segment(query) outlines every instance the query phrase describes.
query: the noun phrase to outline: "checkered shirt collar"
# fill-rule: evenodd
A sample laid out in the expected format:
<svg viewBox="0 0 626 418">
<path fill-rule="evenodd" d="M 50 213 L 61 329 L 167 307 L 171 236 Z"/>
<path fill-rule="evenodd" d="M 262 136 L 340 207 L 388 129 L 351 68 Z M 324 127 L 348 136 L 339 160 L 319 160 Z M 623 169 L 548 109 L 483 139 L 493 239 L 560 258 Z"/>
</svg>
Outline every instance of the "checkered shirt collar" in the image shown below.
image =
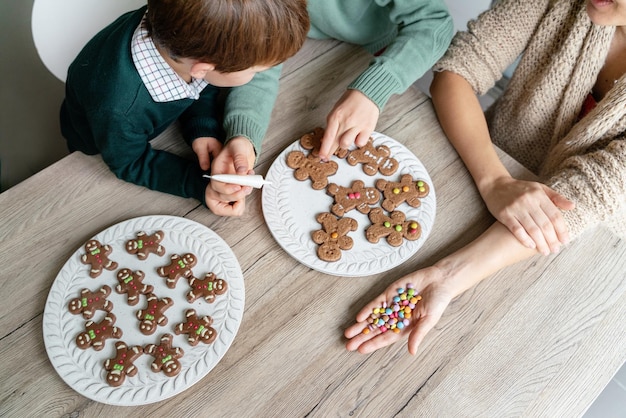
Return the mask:
<svg viewBox="0 0 626 418">
<path fill-rule="evenodd" d="M 143 82 L 152 98 L 156 102 L 166 102 L 184 99 L 198 99 L 201 91 L 209 84 L 203 79 L 197 79 L 193 78 L 191 83 L 186 82 L 171 68 L 160 54 L 151 38 L 147 34 L 145 26 L 146 15 L 135 31 L 132 38 L 131 45 L 131 53 L 134 64 Z"/>
</svg>

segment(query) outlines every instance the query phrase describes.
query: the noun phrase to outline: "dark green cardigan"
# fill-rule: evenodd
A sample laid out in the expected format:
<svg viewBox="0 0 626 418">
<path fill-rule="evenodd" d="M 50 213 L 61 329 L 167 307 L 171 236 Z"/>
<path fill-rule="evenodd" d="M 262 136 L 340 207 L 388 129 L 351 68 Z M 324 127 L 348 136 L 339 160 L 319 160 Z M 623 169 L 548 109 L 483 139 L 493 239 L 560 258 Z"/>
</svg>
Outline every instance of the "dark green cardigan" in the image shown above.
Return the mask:
<svg viewBox="0 0 626 418">
<path fill-rule="evenodd" d="M 123 15 L 96 35 L 83 49 L 69 68 L 66 84 L 66 97 L 61 108 L 61 129 L 71 151 L 79 150 L 87 154 L 100 154 L 115 175 L 124 180 L 159 191 L 185 197 L 193 197 L 206 205 L 205 194 L 206 182 L 197 161 L 191 161 L 170 153 L 152 148 L 149 141 L 157 136 L 176 120 L 180 120 L 184 139 L 189 143 L 195 138 L 204 136 L 221 137 L 217 105 L 217 88 L 209 85 L 202 91 L 199 100 L 185 99 L 161 103 L 153 101 L 133 64 L 130 45 L 131 39 L 145 12 L 144 8 Z"/>
</svg>

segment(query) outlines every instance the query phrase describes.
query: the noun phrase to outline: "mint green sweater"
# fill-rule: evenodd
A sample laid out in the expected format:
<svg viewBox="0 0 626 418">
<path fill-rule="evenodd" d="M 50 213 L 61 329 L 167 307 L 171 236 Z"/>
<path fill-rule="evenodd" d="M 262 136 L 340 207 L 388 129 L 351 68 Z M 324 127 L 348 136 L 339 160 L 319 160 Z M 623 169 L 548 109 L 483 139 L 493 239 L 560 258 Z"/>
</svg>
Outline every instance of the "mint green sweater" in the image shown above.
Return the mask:
<svg viewBox="0 0 626 418">
<path fill-rule="evenodd" d="M 401 94 L 430 68 L 445 53 L 454 33 L 453 21 L 443 0 L 309 0 L 308 4 L 311 26 L 308 36 L 314 39 L 335 39 L 362 46 L 373 54 L 386 47 L 383 53 L 373 58 L 369 65 L 347 88 L 362 91 L 382 110 L 392 94 Z M 237 105 L 254 100 L 256 105 L 247 105 L 248 116 L 264 110 L 268 119 L 256 118 L 264 124 L 258 132 L 265 132 L 278 88 L 279 71 L 272 69 L 241 88 L 238 93 L 241 98 Z M 227 127 L 236 114 L 239 119 L 244 119 L 247 115 L 236 111 L 231 111 L 224 122 Z M 254 136 L 253 140 L 258 154 L 262 138 Z M 261 90 L 267 95 L 258 95 Z"/>
<path fill-rule="evenodd" d="M 362 92 L 379 106 L 380 111 L 393 94 L 401 94 L 430 68 L 445 53 L 454 33 L 453 22 L 443 1 L 437 0 L 310 0 L 308 6 L 311 23 L 309 37 L 316 39 L 331 38 L 362 46 L 372 54 L 386 48 L 382 54 L 373 58 L 369 65 L 348 87 Z"/>
</svg>

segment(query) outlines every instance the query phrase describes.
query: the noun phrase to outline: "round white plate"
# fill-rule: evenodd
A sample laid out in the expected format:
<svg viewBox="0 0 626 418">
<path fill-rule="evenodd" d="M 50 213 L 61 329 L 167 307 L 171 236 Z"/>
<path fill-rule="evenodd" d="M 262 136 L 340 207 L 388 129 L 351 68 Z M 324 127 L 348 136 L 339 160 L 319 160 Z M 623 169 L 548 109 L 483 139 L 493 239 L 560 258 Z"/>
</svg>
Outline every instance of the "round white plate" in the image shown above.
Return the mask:
<svg viewBox="0 0 626 418">
<path fill-rule="evenodd" d="M 244 307 L 244 282 L 240 266 L 232 250 L 218 235 L 202 224 L 181 217 L 167 216 L 147 216 L 128 220 L 105 229 L 93 238 L 113 248 L 109 258 L 119 264 L 114 271 L 104 270 L 95 280 L 88 275 L 90 266 L 79 261 L 84 251 L 84 244 L 71 256 L 58 274 L 50 290 L 45 307 L 43 321 L 43 333 L 46 350 L 52 364 L 63 380 L 77 392 L 93 400 L 112 405 L 139 405 L 160 401 L 183 391 L 204 377 L 221 359 L 233 341 L 242 319 Z M 105 359 L 115 357 L 115 343 L 120 340 L 129 346 L 136 345 L 158 344 L 163 333 L 171 333 L 174 337 L 173 346 L 184 349 L 184 356 L 180 359 L 181 371 L 176 377 L 168 377 L 161 372 L 155 373 L 150 370 L 150 365 L 155 358 L 144 353 L 134 363 L 139 370 L 135 376 L 126 378 L 120 387 L 112 387 L 106 383 Z M 121 339 L 106 339 L 104 349 L 97 351 L 90 347 L 84 350 L 77 347 L 75 340 L 87 321 L 80 315 L 73 315 L 68 309 L 69 300 L 79 297 L 83 287 L 95 291 L 105 284 L 112 288 L 108 298 L 113 304 L 112 312 L 117 318 L 115 325 L 123 330 Z M 171 297 L 175 304 L 165 311 L 168 321 L 167 325 L 159 327 L 153 335 L 145 336 L 139 330 L 136 311 L 146 307 L 146 297 L 141 294 L 139 303 L 134 306 L 127 305 L 126 294 L 119 294 L 115 291 L 117 271 L 124 267 L 145 272 L 144 283 L 154 286 L 154 292 L 159 298 Z M 175 289 L 167 288 L 164 279 L 155 272 L 158 267 L 169 264 L 171 254 L 195 254 L 199 262 L 192 269 L 195 277 L 203 278 L 206 273 L 213 272 L 228 283 L 227 293 L 216 296 L 214 303 L 208 303 L 202 298 L 190 304 L 185 297 L 190 288 L 186 279 L 180 278 Z M 199 316 L 210 315 L 214 320 L 212 327 L 217 331 L 217 338 L 210 344 L 200 343 L 193 348 L 186 340 L 186 335 L 174 335 L 174 326 L 184 320 L 184 311 L 194 308 Z M 166 251 L 162 257 L 152 253 L 143 261 L 125 251 L 125 242 L 136 237 L 136 232 L 143 231 L 150 234 L 162 229 L 165 236 L 161 243 Z M 99 322 L 106 316 L 106 312 L 98 310 L 92 319 Z"/>
<path fill-rule="evenodd" d="M 337 173 L 329 177 L 329 183 L 335 183 L 348 188 L 354 180 L 362 180 L 366 187 L 374 187 L 376 180 L 382 178 L 392 181 L 399 181 L 402 174 L 410 174 L 416 179 L 424 180 L 430 187 L 429 195 L 423 199 L 419 208 L 413 208 L 404 203 L 397 208 L 406 214 L 407 219 L 417 220 L 422 228 L 422 236 L 416 241 L 405 241 L 400 247 L 392 247 L 383 238 L 375 245 L 365 239 L 365 230 L 370 224 L 369 217 L 353 209 L 343 216 L 354 218 L 358 223 L 358 229 L 348 234 L 354 241 L 353 249 L 342 251 L 342 257 L 337 262 L 326 262 L 319 259 L 317 255 L 318 245 L 312 240 L 311 233 L 322 228 L 316 220 L 318 213 L 329 212 L 334 200 L 325 190 L 314 190 L 309 179 L 302 181 L 295 179 L 293 169 L 286 165 L 287 154 L 297 149 L 308 155 L 309 151 L 300 146 L 299 139 L 286 148 L 273 162 L 266 176 L 266 180 L 271 181 L 272 185 L 265 185 L 262 190 L 262 203 L 263 213 L 269 229 L 276 240 L 283 249 L 302 264 L 321 272 L 333 275 L 355 277 L 381 273 L 401 264 L 417 252 L 424 243 L 431 231 L 435 220 L 436 202 L 434 186 L 424 166 L 412 152 L 399 142 L 383 134 L 374 132 L 372 136 L 375 146 L 385 145 L 390 148 L 392 157 L 398 161 L 399 169 L 393 175 L 384 176 L 379 173 L 371 177 L 364 173 L 361 164 L 350 166 L 345 159 L 333 158 L 339 165 Z"/>
</svg>

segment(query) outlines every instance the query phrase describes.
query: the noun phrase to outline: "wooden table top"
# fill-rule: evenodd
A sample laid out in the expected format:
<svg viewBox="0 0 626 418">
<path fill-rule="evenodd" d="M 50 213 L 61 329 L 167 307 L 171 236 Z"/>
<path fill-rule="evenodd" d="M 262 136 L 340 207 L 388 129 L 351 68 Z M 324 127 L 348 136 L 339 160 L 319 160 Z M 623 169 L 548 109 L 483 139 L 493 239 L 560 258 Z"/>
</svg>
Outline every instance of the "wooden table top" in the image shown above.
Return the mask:
<svg viewBox="0 0 626 418">
<path fill-rule="evenodd" d="M 417 268 L 427 266 L 477 237 L 492 221 L 466 169 L 441 131 L 428 97 L 412 87 L 405 94 L 391 98 L 376 129 L 404 144 L 417 155 L 431 175 L 437 195 L 437 214 L 433 230 L 422 248 L 407 262 L 384 273 L 354 278 L 325 275 L 303 265 L 283 251 L 270 234 L 262 214 L 260 190 L 248 198 L 246 214 L 240 218 L 218 218 L 194 201 L 158 193 L 118 180 L 97 156 L 72 154 L 0 195 L 0 307 L 0 416 L 110 416 L 121 411 L 127 417 L 166 416 L 381 416 L 441 417 L 478 416 L 581 416 L 626 359 L 626 244 L 600 228 L 589 232 L 555 256 L 533 258 L 501 271 L 455 299 L 414 357 L 408 354 L 405 340 L 368 356 L 346 351 L 343 330 L 352 323 L 357 311 L 395 279 Z M 226 241 L 237 257 L 245 278 L 246 300 L 242 323 L 231 347 L 212 371 L 188 390 L 160 402 L 134 407 L 111 406 L 88 399 L 65 384 L 48 359 L 42 337 L 42 319 L 46 298 L 56 276 L 68 258 L 91 237 L 113 224 L 144 215 L 173 215 L 191 219 L 209 227 Z M 303 50 L 285 64 L 278 101 L 256 171 L 264 175 L 277 155 L 303 133 L 323 124 L 327 113 L 348 84 L 369 61 L 368 55 L 359 48 L 333 41 L 307 41 Z M 185 148 L 172 129 L 156 141 L 160 146 L 180 150 Z M 532 175 L 502 152 L 506 166 L 516 176 L 532 179 Z"/>
</svg>

